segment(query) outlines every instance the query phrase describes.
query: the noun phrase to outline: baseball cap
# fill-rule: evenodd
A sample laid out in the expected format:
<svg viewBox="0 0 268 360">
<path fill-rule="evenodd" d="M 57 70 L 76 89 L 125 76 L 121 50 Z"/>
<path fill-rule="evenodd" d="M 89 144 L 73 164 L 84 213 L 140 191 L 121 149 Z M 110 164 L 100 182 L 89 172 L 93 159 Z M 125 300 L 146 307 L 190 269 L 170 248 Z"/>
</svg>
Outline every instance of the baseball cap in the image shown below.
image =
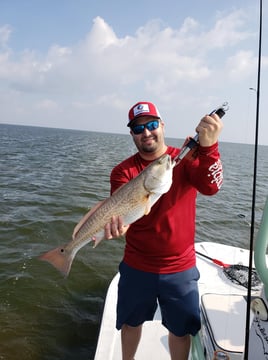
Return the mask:
<svg viewBox="0 0 268 360">
<path fill-rule="evenodd" d="M 161 118 L 160 114 L 157 108 L 153 103 L 149 102 L 141 101 L 143 102 L 139 102 L 132 106 L 130 110 L 129 109 L 128 118 L 129 122 L 128 122 L 127 126 L 131 126 L 130 125 L 133 121 L 134 120 L 141 116 L 150 116 L 158 118 Z"/>
</svg>

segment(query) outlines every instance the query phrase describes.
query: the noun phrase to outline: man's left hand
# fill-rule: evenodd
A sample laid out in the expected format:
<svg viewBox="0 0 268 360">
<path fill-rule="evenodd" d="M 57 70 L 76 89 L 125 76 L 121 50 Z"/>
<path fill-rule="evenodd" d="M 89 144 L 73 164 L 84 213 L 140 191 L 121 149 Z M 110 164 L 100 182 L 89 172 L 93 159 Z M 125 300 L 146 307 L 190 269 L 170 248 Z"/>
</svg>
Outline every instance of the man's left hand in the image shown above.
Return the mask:
<svg viewBox="0 0 268 360">
<path fill-rule="evenodd" d="M 217 114 L 213 114 L 211 115 L 207 115 L 202 118 L 200 122 L 196 128 L 196 132 L 198 133 L 199 141 L 200 145 L 204 147 L 213 146 L 211 145 L 215 144 L 218 140 L 219 135 L 223 127 L 223 124 L 220 118 Z"/>
</svg>

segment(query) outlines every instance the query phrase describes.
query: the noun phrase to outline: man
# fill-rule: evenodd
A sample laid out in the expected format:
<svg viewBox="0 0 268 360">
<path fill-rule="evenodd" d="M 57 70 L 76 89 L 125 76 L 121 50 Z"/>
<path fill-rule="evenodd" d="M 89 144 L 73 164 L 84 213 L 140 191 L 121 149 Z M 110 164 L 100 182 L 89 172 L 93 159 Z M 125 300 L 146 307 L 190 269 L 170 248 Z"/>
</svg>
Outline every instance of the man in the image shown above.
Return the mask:
<svg viewBox="0 0 268 360">
<path fill-rule="evenodd" d="M 202 118 L 196 129 L 199 136 L 199 144 L 195 158 L 182 160 L 173 170 L 173 182 L 169 191 L 160 198 L 152 208 L 150 213 L 129 226 L 123 226 L 121 218 L 113 217 L 110 224 L 106 224 L 105 231 L 106 238 L 110 239 L 125 234 L 126 242 L 124 257 L 119 267 L 120 275 L 118 290 L 117 317 L 117 329 L 121 329 L 122 349 L 122 360 L 133 360 L 138 346 L 142 331 L 142 325 L 145 321 L 152 320 L 157 306 L 157 300 L 160 306 L 163 325 L 169 330 L 169 345 L 171 360 L 187 360 L 190 347 L 190 335 L 195 335 L 200 328 L 199 297 L 197 283 L 199 273 L 196 267 L 196 262 L 194 245 L 195 227 L 195 212 L 197 192 L 207 195 L 214 195 L 219 189 L 222 182 L 222 169 L 218 147 L 218 137 L 222 127 L 222 123 L 218 115 L 214 114 Z M 127 125 L 130 129 L 130 133 L 137 148 L 138 152 L 122 162 L 111 171 L 111 193 L 137 175 L 152 161 L 167 153 L 173 158 L 179 153 L 179 149 L 165 145 L 164 130 L 165 125 L 155 105 L 149 102 L 138 102 L 129 111 L 129 120 Z"/>
</svg>

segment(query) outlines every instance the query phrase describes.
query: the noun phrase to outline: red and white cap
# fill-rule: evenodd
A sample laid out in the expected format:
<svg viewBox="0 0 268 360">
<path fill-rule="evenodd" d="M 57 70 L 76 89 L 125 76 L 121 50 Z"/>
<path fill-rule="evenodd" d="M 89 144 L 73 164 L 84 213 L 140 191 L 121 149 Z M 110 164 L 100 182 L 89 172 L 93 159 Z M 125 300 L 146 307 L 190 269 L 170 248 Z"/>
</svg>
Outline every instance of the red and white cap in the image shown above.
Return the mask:
<svg viewBox="0 0 268 360">
<path fill-rule="evenodd" d="M 157 108 L 153 103 L 149 102 L 139 102 L 130 108 L 128 115 L 129 121 L 127 126 L 130 126 L 131 122 L 141 116 L 149 116 L 159 118 L 161 118 L 160 114 Z"/>
</svg>

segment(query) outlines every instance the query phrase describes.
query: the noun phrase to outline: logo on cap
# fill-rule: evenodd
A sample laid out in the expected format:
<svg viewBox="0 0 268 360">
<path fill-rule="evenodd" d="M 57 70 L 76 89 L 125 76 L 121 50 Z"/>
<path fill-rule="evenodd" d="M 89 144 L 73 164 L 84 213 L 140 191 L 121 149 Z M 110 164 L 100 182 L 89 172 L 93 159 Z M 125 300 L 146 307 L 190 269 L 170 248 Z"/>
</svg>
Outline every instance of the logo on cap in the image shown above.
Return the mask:
<svg viewBox="0 0 268 360">
<path fill-rule="evenodd" d="M 135 117 L 140 114 L 142 113 L 146 113 L 150 112 L 149 105 L 147 104 L 139 104 L 133 109 L 134 117 Z"/>
<path fill-rule="evenodd" d="M 129 122 L 127 126 L 130 126 L 130 123 L 136 118 L 140 116 L 150 116 L 158 118 L 161 118 L 160 114 L 158 110 L 154 104 L 149 102 L 137 102 L 129 111 L 128 116 Z"/>
</svg>

